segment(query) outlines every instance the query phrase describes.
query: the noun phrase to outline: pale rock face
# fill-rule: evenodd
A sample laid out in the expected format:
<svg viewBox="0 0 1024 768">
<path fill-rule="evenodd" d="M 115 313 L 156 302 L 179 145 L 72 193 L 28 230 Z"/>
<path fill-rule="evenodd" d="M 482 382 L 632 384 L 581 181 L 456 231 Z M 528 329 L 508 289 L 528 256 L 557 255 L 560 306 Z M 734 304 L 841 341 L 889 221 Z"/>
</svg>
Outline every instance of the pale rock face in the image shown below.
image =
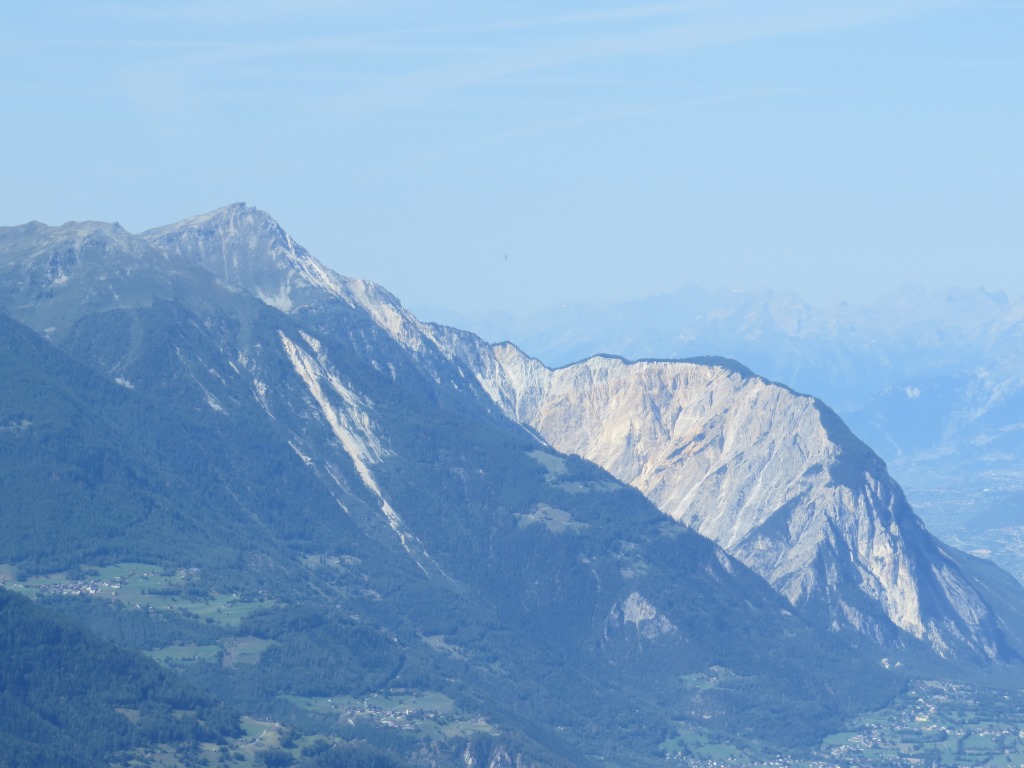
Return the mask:
<svg viewBox="0 0 1024 768">
<path fill-rule="evenodd" d="M 663 638 L 677 634 L 680 630 L 648 600 L 638 592 L 634 591 L 614 604 L 605 619 L 604 638 L 605 643 L 625 642 L 627 646 L 641 653 Z"/>
<path fill-rule="evenodd" d="M 346 387 L 329 360 L 323 353 L 319 341 L 307 334 L 301 333 L 306 346 L 298 344 L 281 331 L 279 334 L 281 343 L 295 371 L 300 377 L 341 447 L 350 459 L 364 485 L 376 498 L 389 526 L 398 537 L 404 550 L 409 554 L 424 573 L 429 575 L 431 567 L 444 574 L 417 537 L 412 533 L 384 495 L 372 470 L 373 465 L 378 464 L 386 454 L 376 433 L 371 417 L 373 405 Z M 311 462 L 293 445 L 293 449 L 306 463 Z"/>
<path fill-rule="evenodd" d="M 637 592 L 632 592 L 627 598 L 613 608 L 611 619 L 615 622 L 625 624 L 632 624 L 638 636 L 648 640 L 653 640 L 662 635 L 671 634 L 678 631 L 676 626 L 665 617 L 659 614 L 655 606 Z"/>
<path fill-rule="evenodd" d="M 986 603 L 920 522 L 880 460 L 820 402 L 754 376 L 736 365 L 683 362 L 630 362 L 610 357 L 597 357 L 553 371 L 509 345 L 489 345 L 454 336 L 450 340 L 504 413 L 534 430 L 555 449 L 593 460 L 619 479 L 635 486 L 670 516 L 695 528 L 762 576 L 796 606 L 825 605 L 832 628 L 850 627 L 880 642 L 899 638 L 892 625 L 929 644 L 940 655 L 976 654 L 996 658 L 1001 635 Z"/>
</svg>

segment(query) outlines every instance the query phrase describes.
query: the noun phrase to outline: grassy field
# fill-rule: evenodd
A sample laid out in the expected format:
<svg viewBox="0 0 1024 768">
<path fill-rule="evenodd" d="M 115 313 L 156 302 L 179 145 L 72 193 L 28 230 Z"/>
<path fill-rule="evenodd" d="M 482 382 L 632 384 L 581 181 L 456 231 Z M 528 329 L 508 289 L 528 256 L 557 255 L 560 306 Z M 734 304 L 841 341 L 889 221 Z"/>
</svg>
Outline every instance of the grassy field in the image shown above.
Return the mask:
<svg viewBox="0 0 1024 768">
<path fill-rule="evenodd" d="M 711 761 L 739 761 L 748 760 L 749 756 L 731 745 L 711 741 L 705 736 L 681 724 L 676 734 L 663 742 L 660 747 L 669 755 L 677 755 Z"/>
<path fill-rule="evenodd" d="M 168 667 L 178 667 L 187 666 L 200 661 L 216 661 L 223 652 L 220 646 L 214 645 L 177 644 L 145 652 L 150 657 Z"/>
<path fill-rule="evenodd" d="M 31 596 L 49 594 L 84 595 L 117 601 L 132 607 L 149 607 L 156 610 L 178 610 L 231 627 L 237 626 L 242 618 L 258 608 L 274 605 L 269 601 L 242 600 L 236 595 L 223 594 L 202 589 L 201 573 L 192 569 L 167 569 L 145 563 L 120 563 L 114 565 L 95 567 L 83 565 L 73 575 L 65 572 L 30 577 L 22 581 L 7 579 L 5 586 Z M 0 565 L 0 576 L 12 573 L 13 567 Z"/>
<path fill-rule="evenodd" d="M 274 645 L 274 641 L 250 636 L 226 638 L 221 644 L 224 651 L 223 665 L 227 667 L 236 666 L 242 664 L 254 664 L 258 662 L 261 655 L 266 649 Z"/>
</svg>

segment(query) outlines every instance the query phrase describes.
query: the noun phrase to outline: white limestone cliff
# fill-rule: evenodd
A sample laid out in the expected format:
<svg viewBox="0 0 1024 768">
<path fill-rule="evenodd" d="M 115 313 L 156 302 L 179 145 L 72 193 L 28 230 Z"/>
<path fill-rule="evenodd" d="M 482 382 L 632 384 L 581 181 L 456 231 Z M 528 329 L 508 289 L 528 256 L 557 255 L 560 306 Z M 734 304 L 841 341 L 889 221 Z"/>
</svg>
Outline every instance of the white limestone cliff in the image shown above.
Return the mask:
<svg viewBox="0 0 1024 768">
<path fill-rule="evenodd" d="M 988 606 L 936 539 L 927 533 L 880 460 L 821 402 L 760 378 L 730 361 L 686 362 L 660 361 L 629 362 L 614 357 L 596 357 L 553 371 L 509 344 L 491 346 L 453 332 L 449 340 L 506 414 L 532 429 L 555 449 L 589 459 L 644 493 L 668 515 L 695 528 L 764 577 L 795 606 L 825 613 L 833 629 L 851 628 L 882 643 L 901 640 L 898 629 L 928 644 L 941 656 L 971 655 L 998 658 L 1002 637 Z"/>
</svg>

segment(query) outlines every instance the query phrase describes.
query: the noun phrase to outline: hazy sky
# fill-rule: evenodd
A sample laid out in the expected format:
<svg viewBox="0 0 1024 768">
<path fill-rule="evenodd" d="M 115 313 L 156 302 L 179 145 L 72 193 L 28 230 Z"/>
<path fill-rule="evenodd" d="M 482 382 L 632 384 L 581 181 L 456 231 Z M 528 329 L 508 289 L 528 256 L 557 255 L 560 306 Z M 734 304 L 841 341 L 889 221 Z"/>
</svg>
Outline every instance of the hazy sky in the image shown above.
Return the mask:
<svg viewBox="0 0 1024 768">
<path fill-rule="evenodd" d="M 708 288 L 791 287 L 809 299 L 862 298 L 909 281 L 1024 292 L 1024 2 L 780 1 L 623 3 L 601 0 L 498 3 L 221 0 L 194 2 L 38 2 L 6 6 L 0 32 L 1 224 L 78 219 L 117 220 L 134 232 L 241 200 L 265 209 L 316 256 L 342 273 L 377 280 L 412 306 L 429 304 L 464 310 L 609 300 L 665 292 L 692 281 Z"/>
</svg>

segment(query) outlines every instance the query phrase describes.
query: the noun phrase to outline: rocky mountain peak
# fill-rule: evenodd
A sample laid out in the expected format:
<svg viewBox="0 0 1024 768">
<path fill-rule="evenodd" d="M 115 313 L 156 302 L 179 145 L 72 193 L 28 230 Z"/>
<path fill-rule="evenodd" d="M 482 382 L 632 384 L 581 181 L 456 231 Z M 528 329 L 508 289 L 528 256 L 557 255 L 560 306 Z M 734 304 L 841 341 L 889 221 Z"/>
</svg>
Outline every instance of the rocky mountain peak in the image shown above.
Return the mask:
<svg viewBox="0 0 1024 768">
<path fill-rule="evenodd" d="M 319 263 L 268 214 L 244 203 L 236 203 L 210 212 L 142 233 L 141 238 L 165 252 L 181 256 L 207 269 L 230 287 L 253 294 L 266 303 L 285 311 L 322 301 L 325 296 L 341 296 L 345 293 L 341 278 Z"/>
<path fill-rule="evenodd" d="M 140 237 L 168 254 L 179 255 L 207 269 L 231 288 L 252 294 L 267 304 L 288 312 L 340 299 L 351 307 L 358 307 L 367 312 L 393 336 L 407 346 L 417 346 L 421 334 L 418 322 L 402 306 L 398 299 L 377 284 L 356 278 L 343 277 L 321 263 L 296 241 L 268 213 L 243 203 L 235 203 L 210 212 L 142 233 Z"/>
</svg>

